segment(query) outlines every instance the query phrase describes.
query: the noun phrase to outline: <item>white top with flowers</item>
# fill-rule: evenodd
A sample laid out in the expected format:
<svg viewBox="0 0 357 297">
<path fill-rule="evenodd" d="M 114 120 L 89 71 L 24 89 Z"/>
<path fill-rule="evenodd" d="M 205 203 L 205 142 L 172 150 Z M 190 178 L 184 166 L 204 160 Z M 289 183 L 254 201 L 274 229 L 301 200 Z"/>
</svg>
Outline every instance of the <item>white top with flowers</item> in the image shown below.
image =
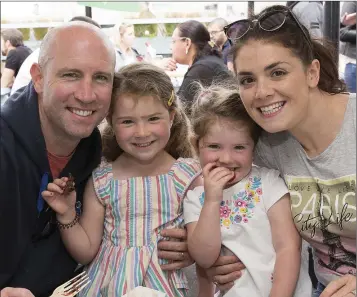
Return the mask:
<svg viewBox="0 0 357 297">
<path fill-rule="evenodd" d="M 222 244 L 237 256 L 243 262 L 246 267 L 242 275 L 235 283 L 234 287 L 228 291 L 223 293 L 225 297 L 250 296 L 248 297 L 268 297 L 272 286 L 272 278 L 276 256 L 273 245 L 271 229 L 267 213 L 270 208 L 289 191 L 276 170 L 253 166 L 249 175 L 238 183 L 229 188 L 224 190 L 220 210 L 221 232 Z M 184 214 L 185 224 L 198 221 L 199 217 L 204 201 L 204 188 L 201 186 L 189 191 L 184 202 Z M 310 296 L 312 288 L 307 269 L 301 269 L 298 283 L 294 297 L 303 297 Z"/>
</svg>

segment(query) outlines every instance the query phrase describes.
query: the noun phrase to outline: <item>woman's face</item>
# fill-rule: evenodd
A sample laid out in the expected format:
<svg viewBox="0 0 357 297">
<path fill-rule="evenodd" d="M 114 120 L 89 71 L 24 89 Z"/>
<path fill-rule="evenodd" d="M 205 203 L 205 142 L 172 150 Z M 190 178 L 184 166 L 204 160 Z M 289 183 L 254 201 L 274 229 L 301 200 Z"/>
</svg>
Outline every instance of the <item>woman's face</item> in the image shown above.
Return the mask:
<svg viewBox="0 0 357 297">
<path fill-rule="evenodd" d="M 126 46 L 131 47 L 132 47 L 135 39 L 134 27 L 127 27 L 125 30 L 124 34 L 122 34 L 122 41 Z"/>
<path fill-rule="evenodd" d="M 188 56 L 186 53 L 186 48 L 188 51 L 188 47 L 187 40 L 180 36 L 180 32 L 178 28 L 176 28 L 173 33 L 171 43 L 172 57 L 177 63 L 182 64 L 186 64 L 186 66 L 189 62 Z"/>
<path fill-rule="evenodd" d="M 239 51 L 235 61 L 236 72 L 240 89 L 240 94 L 247 111 L 254 120 L 266 131 L 272 133 L 288 130 L 292 130 L 304 121 L 309 114 L 310 106 L 315 103 L 310 100 L 311 90 L 317 87 L 319 76 L 319 62 L 315 59 L 310 66 L 304 67 L 300 59 L 293 55 L 290 49 L 286 48 L 279 44 L 259 41 L 248 41 Z"/>
</svg>

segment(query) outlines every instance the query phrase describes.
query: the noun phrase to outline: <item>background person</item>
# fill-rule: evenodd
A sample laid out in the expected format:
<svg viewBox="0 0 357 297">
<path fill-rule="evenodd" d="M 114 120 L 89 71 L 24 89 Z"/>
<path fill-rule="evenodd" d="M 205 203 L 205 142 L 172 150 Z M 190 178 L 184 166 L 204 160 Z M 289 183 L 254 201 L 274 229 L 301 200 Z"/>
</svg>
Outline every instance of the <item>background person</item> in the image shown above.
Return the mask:
<svg viewBox="0 0 357 297">
<path fill-rule="evenodd" d="M 324 35 L 323 34 L 323 18 L 324 14 L 323 9 L 323 1 L 287 1 L 287 7 L 291 9 L 294 14 L 298 17 L 300 22 L 309 30 L 312 37 L 318 39 L 322 39 Z"/>
<path fill-rule="evenodd" d="M 230 55 L 231 44 L 228 39 L 223 29 L 224 27 L 228 25 L 228 23 L 225 19 L 221 18 L 217 18 L 215 19 L 209 23 L 207 28 L 210 35 L 211 40 L 221 51 L 224 63 L 226 64 L 229 70 L 233 71 L 233 68 L 232 55 Z"/>
<path fill-rule="evenodd" d="M 1 88 L 10 88 L 13 84 L 14 79 L 17 75 L 20 68 L 25 59 L 31 54 L 32 50 L 23 44 L 23 35 L 20 30 L 15 29 L 11 28 L 9 29 L 5 29 L 1 31 L 1 47 L 2 55 L 7 57 L 6 58 L 4 69 L 3 68 L 1 79 Z"/>
<path fill-rule="evenodd" d="M 197 91 L 194 83 L 198 81 L 206 86 L 210 85 L 213 81 L 220 81 L 232 76 L 222 60 L 219 50 L 209 44 L 210 40 L 209 32 L 203 24 L 194 20 L 192 20 L 179 24 L 174 31 L 172 37 L 172 46 L 171 44 L 173 59 L 180 64 L 190 65 L 185 75 L 182 83 L 178 92 L 180 99 L 184 102 L 187 113 L 190 114 L 190 107 L 194 100 L 196 91 Z"/>
<path fill-rule="evenodd" d="M 346 83 L 348 91 L 351 92 L 356 93 L 356 2 L 344 2 L 341 11 L 341 23 L 342 27 L 340 30 L 340 39 L 341 43 L 340 48 L 340 63 L 345 64 L 344 75 L 344 79 Z"/>
<path fill-rule="evenodd" d="M 134 24 L 119 23 L 114 26 L 113 40 L 116 48 L 117 57 L 116 55 L 116 66 L 115 68 L 117 72 L 121 67 L 129 64 L 137 62 L 143 61 L 143 57 L 133 46 L 135 38 Z"/>
</svg>

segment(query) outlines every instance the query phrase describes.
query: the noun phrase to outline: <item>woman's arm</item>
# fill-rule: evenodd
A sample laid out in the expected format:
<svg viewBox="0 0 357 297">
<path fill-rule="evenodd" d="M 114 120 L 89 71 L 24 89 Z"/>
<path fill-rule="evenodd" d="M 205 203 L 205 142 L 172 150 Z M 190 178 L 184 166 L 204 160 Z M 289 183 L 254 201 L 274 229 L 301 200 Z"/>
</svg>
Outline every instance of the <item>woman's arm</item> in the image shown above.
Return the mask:
<svg viewBox="0 0 357 297">
<path fill-rule="evenodd" d="M 79 222 L 70 228 L 65 229 L 61 229 L 61 236 L 64 244 L 69 252 L 75 260 L 82 264 L 87 264 L 93 260 L 99 249 L 103 234 L 105 209 L 100 203 L 96 196 L 92 179 L 90 178 L 87 183 L 84 193 L 83 207 L 83 211 Z M 65 186 L 68 179 L 66 177 L 61 179 L 56 179 L 53 183 L 49 183 L 48 190 L 42 193 L 44 198 L 52 209 L 56 210 L 58 222 L 62 224 L 70 224 L 75 219 L 76 213 L 75 207 L 76 195 L 75 190 L 67 195 L 63 194 L 63 189 Z"/>
<path fill-rule="evenodd" d="M 293 297 L 300 270 L 301 252 L 301 239 L 294 225 L 290 208 L 290 198 L 289 194 L 286 194 L 272 206 L 268 211 L 268 216 L 271 226 L 273 243 L 276 253 L 276 261 L 274 269 L 273 282 L 272 289 L 269 296 L 272 297 Z"/>
</svg>

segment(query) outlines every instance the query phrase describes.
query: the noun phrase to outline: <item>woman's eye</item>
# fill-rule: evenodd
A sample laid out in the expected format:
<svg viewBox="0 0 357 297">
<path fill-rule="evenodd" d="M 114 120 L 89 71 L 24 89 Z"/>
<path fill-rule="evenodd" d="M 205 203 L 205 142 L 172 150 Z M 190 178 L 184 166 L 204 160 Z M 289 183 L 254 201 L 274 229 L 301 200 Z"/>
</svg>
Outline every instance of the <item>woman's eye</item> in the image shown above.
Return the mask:
<svg viewBox="0 0 357 297">
<path fill-rule="evenodd" d="M 281 70 L 277 70 L 273 72 L 272 71 L 272 76 L 275 77 L 280 77 L 286 74 L 286 72 Z"/>
<path fill-rule="evenodd" d="M 240 78 L 239 80 L 239 84 L 242 85 L 247 85 L 253 83 L 254 81 L 252 77 L 243 77 L 245 78 Z"/>
</svg>

